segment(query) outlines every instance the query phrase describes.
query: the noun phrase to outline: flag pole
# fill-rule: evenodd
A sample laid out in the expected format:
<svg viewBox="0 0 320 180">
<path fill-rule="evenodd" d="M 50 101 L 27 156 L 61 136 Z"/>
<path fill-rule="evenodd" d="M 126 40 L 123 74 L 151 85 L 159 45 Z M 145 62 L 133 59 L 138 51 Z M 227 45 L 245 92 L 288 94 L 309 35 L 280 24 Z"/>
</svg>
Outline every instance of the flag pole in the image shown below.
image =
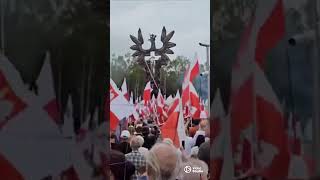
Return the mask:
<svg viewBox="0 0 320 180">
<path fill-rule="evenodd" d="M 145 62 L 151 77 L 154 83 L 154 84 L 158 90 L 159 88 L 155 80 L 152 72 L 146 60 L 143 61 Z M 151 58 L 150 59 L 151 61 Z"/>
<path fill-rule="evenodd" d="M 207 64 L 208 68 L 207 66 L 208 74 L 208 112 L 210 116 L 210 102 L 211 104 L 210 95 L 210 59 L 209 55 L 210 57 L 209 52 L 210 44 L 199 43 L 200 46 L 202 46 L 206 48 Z"/>
</svg>

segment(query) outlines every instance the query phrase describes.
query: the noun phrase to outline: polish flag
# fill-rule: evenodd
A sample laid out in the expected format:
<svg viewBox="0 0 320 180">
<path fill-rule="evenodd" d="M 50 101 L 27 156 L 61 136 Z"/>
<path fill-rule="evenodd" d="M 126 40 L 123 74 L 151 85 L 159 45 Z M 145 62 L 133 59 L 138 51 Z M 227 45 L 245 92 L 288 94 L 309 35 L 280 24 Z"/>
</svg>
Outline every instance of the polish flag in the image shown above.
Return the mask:
<svg viewBox="0 0 320 180">
<path fill-rule="evenodd" d="M 17 115 L 22 112 L 26 107 L 27 109 L 27 105 L 25 102 L 21 97 L 24 94 L 23 89 L 26 89 L 26 87 L 22 81 L 19 73 L 11 63 L 8 59 L 0 54 L 0 131 L 9 121 L 14 120 Z"/>
<path fill-rule="evenodd" d="M 151 94 L 152 90 L 151 86 L 151 82 L 149 81 L 146 85 L 145 89 L 144 90 L 143 96 L 144 104 L 147 105 L 148 103 L 149 101 L 150 103 L 151 98 Z"/>
<path fill-rule="evenodd" d="M 200 98 L 197 93 L 195 88 L 192 83 L 192 82 L 189 83 L 190 89 L 190 105 L 191 109 L 189 110 L 192 112 L 190 112 L 193 118 L 198 119 L 200 118 L 200 114 L 201 112 L 200 107 L 201 109 L 200 104 Z"/>
<path fill-rule="evenodd" d="M 288 156 L 287 137 L 285 133 L 282 113 L 278 105 L 277 99 L 272 89 L 260 68 L 263 67 L 267 53 L 283 38 L 285 31 L 285 26 L 283 5 L 281 0 L 275 0 L 265 1 L 261 0 L 257 2 L 257 7 L 255 15 L 249 23 L 243 34 L 236 63 L 233 68 L 232 83 L 232 95 L 231 99 L 232 105 L 231 113 L 232 121 L 231 129 L 232 137 L 232 146 L 233 154 L 235 154 L 236 148 L 240 143 L 240 138 L 244 131 L 248 130 L 256 120 L 256 129 L 259 153 L 257 159 L 261 175 L 267 178 L 274 179 L 276 178 L 281 179 L 286 178 L 288 171 Z M 252 144 L 249 148 L 254 151 Z M 246 102 L 244 106 L 242 102 Z"/>
<path fill-rule="evenodd" d="M 213 179 L 219 179 L 223 180 L 234 179 L 234 168 L 231 149 L 230 128 L 230 118 L 226 117 L 221 99 L 220 92 L 218 88 L 215 96 L 212 107 L 213 109 L 212 124 L 210 132 L 211 132 L 210 142 L 211 146 L 211 164 L 209 165 L 213 167 Z"/>
<path fill-rule="evenodd" d="M 191 82 L 199 75 L 200 71 L 199 61 L 197 57 L 193 62 L 192 60 L 190 67 L 191 67 L 190 70 L 190 80 Z"/>
<path fill-rule="evenodd" d="M 164 106 L 165 102 L 164 104 L 164 99 L 161 93 L 161 91 L 160 89 L 158 95 L 157 100 L 157 104 L 156 102 L 157 106 L 157 111 L 161 117 L 162 114 L 163 116 L 164 110 L 163 111 Z"/>
<path fill-rule="evenodd" d="M 289 172 L 288 177 L 290 179 L 306 179 L 310 178 L 311 167 L 309 165 L 306 158 L 304 156 L 302 152 L 302 144 L 301 139 L 302 137 L 301 126 L 299 121 L 294 121 L 293 126 L 295 127 L 294 130 L 294 140 L 292 144 L 292 150 L 290 160 Z"/>
<path fill-rule="evenodd" d="M 123 83 L 121 87 L 121 91 L 126 99 L 129 101 L 129 93 L 127 87 L 126 78 L 124 78 Z"/>
<path fill-rule="evenodd" d="M 179 90 L 178 89 L 176 97 L 174 98 L 173 102 L 169 108 L 167 114 L 169 117 L 173 111 L 174 112 L 176 108 L 177 108 L 179 104 L 180 96 Z"/>
<path fill-rule="evenodd" d="M 64 123 L 62 129 L 63 134 L 66 138 L 70 138 L 75 136 L 74 127 L 73 108 L 72 100 L 70 96 L 68 98 L 66 111 L 64 115 Z"/>
<path fill-rule="evenodd" d="M 134 108 L 127 100 L 120 91 L 112 79 L 110 79 L 110 130 L 115 131 L 118 125 L 120 120 L 126 117 L 129 117 L 134 112 Z"/>
<path fill-rule="evenodd" d="M 182 140 L 183 142 L 186 138 L 185 130 L 184 121 L 182 110 L 182 104 L 179 93 L 177 93 L 176 100 L 178 100 L 178 104 L 174 110 L 169 116 L 167 120 L 163 125 L 161 128 L 162 136 L 164 138 L 170 138 L 173 142 L 176 147 L 179 148 L 182 146 Z"/>
<path fill-rule="evenodd" d="M 160 89 L 158 95 L 157 100 L 157 104 L 161 107 L 163 107 L 165 104 L 165 100 L 161 92 L 161 91 Z"/>
<path fill-rule="evenodd" d="M 281 107 L 279 102 L 272 88 L 261 69 L 258 65 L 255 65 L 254 68 L 256 100 L 256 104 L 257 138 L 261 145 L 260 150 L 258 157 L 260 167 L 264 167 L 262 175 L 267 178 L 278 178 L 287 177 L 289 165 L 290 157 L 288 150 L 288 138 L 285 132 L 284 119 Z M 263 147 L 264 143 L 267 146 Z"/>
<path fill-rule="evenodd" d="M 182 103 L 183 107 L 188 106 L 189 108 L 190 104 L 190 82 L 192 82 L 197 75 L 199 75 L 200 70 L 199 69 L 199 63 L 197 57 L 195 60 L 190 63 L 191 64 L 187 66 L 182 86 L 182 96 L 181 94 L 182 99 Z"/>
<path fill-rule="evenodd" d="M 133 94 L 133 92 L 131 92 L 130 99 L 130 104 L 134 105 Z"/>
<path fill-rule="evenodd" d="M 187 106 L 188 102 L 189 104 L 190 94 L 190 89 L 189 85 L 190 79 L 190 65 L 188 65 L 186 69 L 186 71 L 184 75 L 184 79 L 182 85 L 182 95 L 181 93 L 182 103 L 183 107 Z"/>
<path fill-rule="evenodd" d="M 0 177 L 7 179 L 40 179 L 49 175 L 58 174 L 71 164 L 68 158 L 68 152 L 70 152 L 71 146 L 69 141 L 63 138 L 56 124 L 52 119 L 49 112 L 48 113 L 44 107 L 55 99 L 51 67 L 48 54 L 45 60 L 36 83 L 38 87 L 38 93 L 36 94 L 28 90 L 28 88 L 23 86 L 23 83 L 15 69 L 11 66 L 7 66 L 7 72 L 12 73 L 9 81 L 10 81 L 12 89 L 18 97 L 23 99 L 28 105 L 25 109 L 18 114 L 3 127 L 0 138 L 0 163 L 1 169 L 6 169 L 6 172 L 0 170 Z M 1 59 L 1 63 L 8 63 L 8 61 L 6 62 Z M 37 118 L 33 117 L 36 113 Z M 17 87 L 21 88 L 16 91 Z M 55 154 L 55 156 L 51 156 L 51 154 Z M 64 147 L 59 149 L 58 147 Z"/>
<path fill-rule="evenodd" d="M 166 105 L 170 106 L 174 99 L 173 98 L 171 94 L 170 96 L 166 98 L 165 103 Z"/>
</svg>

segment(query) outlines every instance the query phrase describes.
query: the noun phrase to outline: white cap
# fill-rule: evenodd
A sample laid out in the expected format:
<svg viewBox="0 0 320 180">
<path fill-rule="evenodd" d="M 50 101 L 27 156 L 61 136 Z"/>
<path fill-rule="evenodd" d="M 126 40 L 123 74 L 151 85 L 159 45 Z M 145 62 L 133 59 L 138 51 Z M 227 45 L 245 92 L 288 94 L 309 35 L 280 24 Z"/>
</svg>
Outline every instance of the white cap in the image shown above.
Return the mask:
<svg viewBox="0 0 320 180">
<path fill-rule="evenodd" d="M 121 133 L 120 137 L 123 138 L 130 138 L 130 132 L 127 130 L 123 130 Z"/>
</svg>

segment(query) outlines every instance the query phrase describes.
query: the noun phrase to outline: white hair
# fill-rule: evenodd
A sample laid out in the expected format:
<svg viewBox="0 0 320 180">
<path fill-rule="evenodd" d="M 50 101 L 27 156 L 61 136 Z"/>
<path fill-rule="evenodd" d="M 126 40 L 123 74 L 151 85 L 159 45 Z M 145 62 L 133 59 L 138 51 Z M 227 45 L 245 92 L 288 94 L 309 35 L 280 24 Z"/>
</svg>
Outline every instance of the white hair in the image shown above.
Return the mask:
<svg viewBox="0 0 320 180">
<path fill-rule="evenodd" d="M 179 174 L 181 161 L 181 157 L 178 153 L 178 151 L 172 145 L 162 142 L 163 143 L 158 143 L 154 145 L 152 149 L 148 152 L 146 157 L 147 169 L 148 175 L 150 180 L 175 180 L 176 178 Z M 161 154 L 156 151 L 161 148 L 168 148 L 169 152 L 168 150 L 167 153 L 172 153 L 172 155 L 176 156 L 177 160 L 175 163 L 175 167 L 166 164 L 167 166 L 160 165 L 163 164 L 163 161 L 169 161 L 166 159 L 159 159 L 157 155 Z M 172 148 L 171 152 L 169 149 Z"/>
<path fill-rule="evenodd" d="M 138 135 L 139 136 L 136 136 L 138 141 L 140 145 L 140 147 L 143 146 L 144 142 L 144 138 L 142 136 Z"/>
<path fill-rule="evenodd" d="M 142 146 L 141 145 L 139 138 L 137 136 L 133 136 L 130 142 L 130 145 L 133 150 L 139 150 L 137 149 Z"/>
</svg>

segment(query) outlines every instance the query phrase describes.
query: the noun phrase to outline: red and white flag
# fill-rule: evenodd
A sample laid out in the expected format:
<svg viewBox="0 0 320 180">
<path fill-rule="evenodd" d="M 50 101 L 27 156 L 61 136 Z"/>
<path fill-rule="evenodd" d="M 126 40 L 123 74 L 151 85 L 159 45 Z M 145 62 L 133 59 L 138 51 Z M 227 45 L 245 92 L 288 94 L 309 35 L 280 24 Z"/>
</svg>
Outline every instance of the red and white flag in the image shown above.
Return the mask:
<svg viewBox="0 0 320 180">
<path fill-rule="evenodd" d="M 189 102 L 190 96 L 190 89 L 189 85 L 190 79 L 190 65 L 188 65 L 186 69 L 186 71 L 184 75 L 184 79 L 182 85 L 182 95 L 181 93 L 182 103 L 183 107 L 187 106 Z"/>
<path fill-rule="evenodd" d="M 133 92 L 131 92 L 130 99 L 130 104 L 134 105 L 134 103 Z"/>
<path fill-rule="evenodd" d="M 200 107 L 201 109 L 200 104 L 200 98 L 197 92 L 196 91 L 195 87 L 193 86 L 192 82 L 189 82 L 190 90 L 190 112 L 193 118 L 198 119 L 200 118 L 200 114 L 201 112 Z"/>
<path fill-rule="evenodd" d="M 20 97 L 24 95 L 27 88 L 22 81 L 19 73 L 11 63 L 8 59 L 0 54 L 0 131 L 10 120 L 14 120 L 16 116 L 24 110 L 27 106 L 27 105 L 23 98 Z"/>
<path fill-rule="evenodd" d="M 174 99 L 172 104 L 170 105 L 168 110 L 167 115 L 170 116 L 172 112 L 174 112 L 176 108 L 177 108 L 179 104 L 180 96 L 179 90 L 178 89 L 177 94 Z"/>
<path fill-rule="evenodd" d="M 66 111 L 64 115 L 64 121 L 62 129 L 63 135 L 66 137 L 73 137 L 75 136 L 74 127 L 73 108 L 72 100 L 70 96 L 68 98 L 67 104 Z"/>
<path fill-rule="evenodd" d="M 230 130 L 230 118 L 226 117 L 221 99 L 220 92 L 218 88 L 215 96 L 212 107 L 213 109 L 212 124 L 210 132 L 211 132 L 210 142 L 211 144 L 211 165 L 213 168 L 213 179 L 226 180 L 230 179 L 234 179 L 234 165 L 232 157 L 231 147 Z"/>
<path fill-rule="evenodd" d="M 166 98 L 165 103 L 166 105 L 170 106 L 172 103 L 174 99 L 171 94 L 170 96 Z"/>
<path fill-rule="evenodd" d="M 123 119 L 124 118 L 129 117 L 134 112 L 134 108 L 133 105 L 130 104 L 120 91 L 112 79 L 110 79 L 110 130 L 115 131 L 119 123 L 119 121 Z"/>
<path fill-rule="evenodd" d="M 191 62 L 190 69 L 190 80 L 191 82 L 199 75 L 200 71 L 199 61 L 197 57 Z"/>
<path fill-rule="evenodd" d="M 121 91 L 126 99 L 129 101 L 129 94 L 126 81 L 126 78 L 124 78 L 123 83 L 121 87 Z"/>
<path fill-rule="evenodd" d="M 288 138 L 285 132 L 285 123 L 281 107 L 279 102 L 271 86 L 268 82 L 265 76 L 260 67 L 259 68 L 256 64 L 255 69 L 255 80 L 256 102 L 257 133 L 258 137 L 258 141 L 261 145 L 260 150 L 261 155 L 262 153 L 262 158 L 259 164 L 263 164 L 265 168 L 263 174 L 267 178 L 277 177 L 278 178 L 283 177 L 287 177 L 288 171 L 289 161 L 288 142 Z M 265 155 L 272 161 L 267 162 L 263 157 Z M 263 148 L 263 144 L 267 145 L 266 148 Z"/>
<path fill-rule="evenodd" d="M 254 153 L 257 158 L 252 157 L 251 160 L 259 160 L 254 164 L 260 168 L 259 174 L 269 179 L 280 178 L 286 178 L 288 171 L 288 166 L 287 137 L 285 133 L 282 113 L 277 101 L 277 99 L 270 85 L 266 79 L 260 67 L 263 67 L 266 55 L 279 41 L 284 36 L 285 30 L 285 26 L 282 0 L 260 1 L 257 2 L 257 7 L 255 15 L 248 25 L 243 35 L 236 63 L 233 68 L 232 85 L 232 96 L 231 100 L 232 104 L 231 114 L 232 120 L 231 130 L 232 136 L 232 148 L 234 154 L 241 141 L 240 137 L 247 131 L 253 128 L 256 136 L 248 139 L 249 146 L 247 146 L 248 150 Z M 250 144 L 250 142 L 255 142 L 259 144 Z"/>
<path fill-rule="evenodd" d="M 145 90 L 144 88 L 143 96 L 144 104 L 146 105 L 150 102 L 151 98 L 151 94 L 152 90 L 151 86 L 151 82 L 149 81 L 146 85 Z"/>
<path fill-rule="evenodd" d="M 174 101 L 178 101 L 178 105 L 176 106 L 174 110 L 169 116 L 167 120 L 163 125 L 161 128 L 162 136 L 164 138 L 170 138 L 173 142 L 176 147 L 179 148 L 182 146 L 182 140 L 183 142 L 186 138 L 184 123 L 184 121 L 182 109 L 182 104 L 181 99 L 179 93 L 177 93 L 176 100 Z"/>
<path fill-rule="evenodd" d="M 37 80 L 38 94 L 35 94 L 26 87 L 21 86 L 20 78 L 13 67 L 7 66 L 9 72 L 14 74 L 9 78 L 18 78 L 20 79 L 11 79 L 11 87 L 18 85 L 11 89 L 22 88 L 16 92 L 20 98 L 24 99 L 27 105 L 25 109 L 19 113 L 2 128 L 0 139 L 0 143 L 1 169 L 7 169 L 8 172 L 0 171 L 0 177 L 7 179 L 40 179 L 46 176 L 54 174 L 58 174 L 68 167 L 70 164 L 68 157 L 71 147 L 71 143 L 64 139 L 52 118 L 52 113 L 49 113 L 45 107 L 52 102 L 55 98 L 52 75 L 51 66 L 47 56 L 40 72 L 39 78 Z M 55 154 L 55 156 L 51 156 L 51 154 Z M 34 117 L 36 113 L 37 118 Z"/>
<path fill-rule="evenodd" d="M 160 89 L 158 95 L 157 100 L 157 104 L 156 102 L 157 106 L 157 111 L 159 116 L 162 116 L 165 112 L 163 109 L 165 104 L 164 99 L 161 93 L 161 91 Z"/>
<path fill-rule="evenodd" d="M 196 58 L 187 66 L 186 71 L 184 75 L 184 79 L 182 85 L 182 95 L 181 93 L 182 103 L 183 107 L 185 107 L 189 110 L 191 108 L 190 105 L 190 82 L 192 82 L 199 73 L 200 72 L 198 59 Z"/>
<path fill-rule="evenodd" d="M 312 168 L 308 163 L 308 159 L 306 159 L 302 151 L 302 141 L 301 143 L 302 134 L 300 122 L 295 120 L 295 117 L 292 122 L 293 128 L 293 137 L 289 135 L 289 138 L 293 138 L 293 139 L 289 145 L 290 145 L 291 149 L 290 164 L 288 178 L 291 179 L 307 179 L 311 177 L 310 171 L 311 172 L 312 172 Z"/>
</svg>

